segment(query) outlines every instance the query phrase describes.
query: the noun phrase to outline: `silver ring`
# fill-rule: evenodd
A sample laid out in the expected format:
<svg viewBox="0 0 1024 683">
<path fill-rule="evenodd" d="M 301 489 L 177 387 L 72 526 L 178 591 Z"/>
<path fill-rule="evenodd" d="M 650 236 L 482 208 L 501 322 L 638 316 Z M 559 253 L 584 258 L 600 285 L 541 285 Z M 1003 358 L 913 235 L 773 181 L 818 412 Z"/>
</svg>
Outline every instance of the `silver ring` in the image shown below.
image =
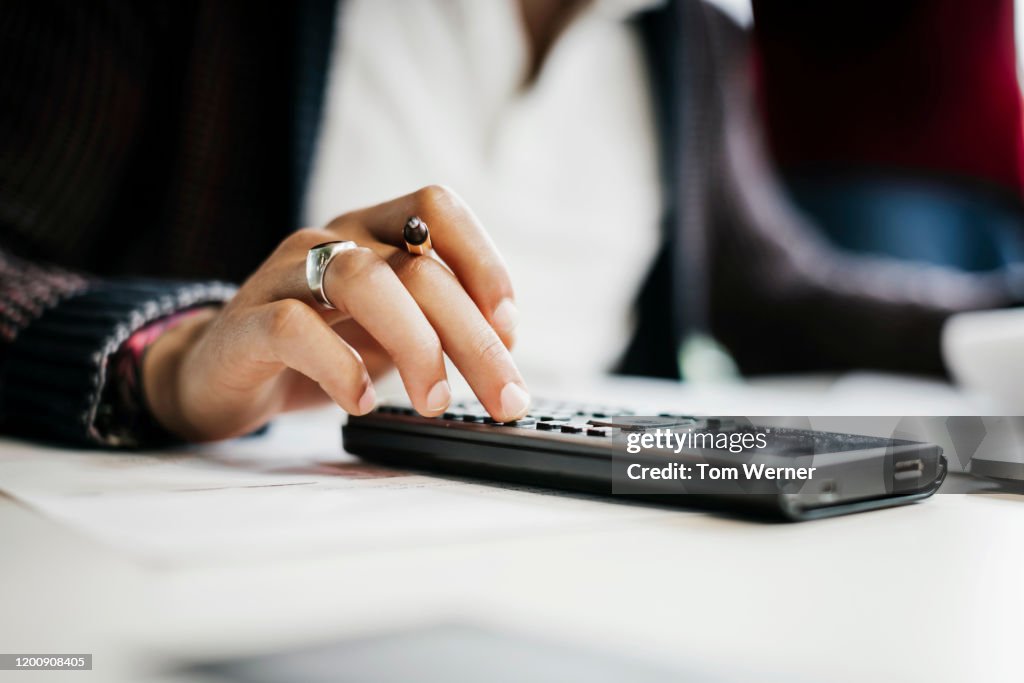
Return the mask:
<svg viewBox="0 0 1024 683">
<path fill-rule="evenodd" d="M 357 244 L 351 241 L 336 241 L 319 244 L 310 249 L 306 259 L 306 281 L 315 300 L 324 307 L 330 309 L 337 309 L 327 297 L 324 288 L 324 277 L 331 260 L 341 252 L 357 248 Z"/>
</svg>

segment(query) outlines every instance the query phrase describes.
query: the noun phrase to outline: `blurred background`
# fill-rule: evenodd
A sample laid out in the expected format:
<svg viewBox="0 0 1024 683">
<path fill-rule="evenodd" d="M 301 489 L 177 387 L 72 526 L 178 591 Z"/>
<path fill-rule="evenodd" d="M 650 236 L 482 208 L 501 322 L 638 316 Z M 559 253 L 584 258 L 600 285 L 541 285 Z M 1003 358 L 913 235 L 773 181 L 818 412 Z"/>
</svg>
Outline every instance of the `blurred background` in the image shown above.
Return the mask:
<svg viewBox="0 0 1024 683">
<path fill-rule="evenodd" d="M 929 272 L 978 275 L 979 281 L 949 279 L 950 306 L 988 276 L 999 279 L 1016 270 L 1024 258 L 1024 129 L 1018 72 L 1023 52 L 1016 38 L 1024 24 L 1013 0 L 924 0 L 845 2 L 716 0 L 711 3 L 752 32 L 751 72 L 755 106 L 773 174 L 789 205 L 805 219 L 802 224 L 839 253 L 923 268 L 907 282 L 922 283 Z M 463 194 L 489 227 L 520 286 L 524 315 L 517 354 L 526 375 L 568 385 L 590 375 L 595 367 L 612 368 L 622 350 L 621 331 L 633 324 L 625 318 L 659 246 L 649 230 L 637 229 L 624 241 L 584 240 L 562 224 L 587 225 L 602 219 L 620 225 L 654 225 L 649 194 L 656 182 L 642 158 L 620 149 L 603 149 L 579 131 L 604 129 L 589 119 L 634 116 L 636 112 L 605 112 L 600 105 L 555 140 L 544 133 L 549 125 L 534 93 L 533 102 L 506 120 L 488 174 L 450 164 L 440 174 Z M 738 371 L 729 354 L 737 356 L 740 373 L 885 366 L 886 371 L 944 372 L 938 362 L 914 363 L 915 355 L 937 358 L 935 323 L 930 320 L 900 340 L 901 352 L 859 357 L 848 350 L 817 354 L 841 333 L 790 339 L 770 324 L 762 325 L 765 334 L 749 342 L 740 336 L 690 347 L 688 379 L 729 377 Z M 334 188 L 326 201 L 306 203 L 311 223 L 326 221 L 348 201 L 335 188 L 344 187 L 353 200 L 427 182 L 429 165 L 376 174 L 366 168 L 352 169 L 339 156 L 318 166 L 314 181 Z M 547 153 L 558 159 L 588 155 L 595 165 L 615 166 L 614 187 L 569 185 L 537 160 Z M 621 75 L 606 64 L 589 69 L 554 61 L 545 91 L 561 87 L 566 98 L 583 97 L 601 85 L 589 82 L 591 71 Z M 614 265 L 614 288 L 572 280 L 562 266 L 566 258 Z M 868 313 L 852 333 L 871 338 L 900 335 L 892 315 L 881 310 Z M 506 181 L 511 188 L 531 188 L 531 202 L 509 202 L 509 194 L 489 189 Z M 710 304 L 716 311 L 749 303 L 752 293 L 739 287 L 734 299 Z M 615 35 L 606 34 L 605 56 L 627 54 Z M 547 297 L 561 288 L 574 305 L 551 307 Z M 593 213 L 592 196 L 617 197 Z M 590 288 L 601 301 L 600 307 L 581 299 Z M 640 367 L 635 374 L 662 374 L 663 368 Z M 575 69 L 574 80 L 556 78 L 567 68 Z M 962 307 L 987 307 L 983 297 Z M 844 286 L 839 277 L 827 285 L 838 291 Z M 375 157 L 388 146 L 374 140 Z M 555 348 L 573 348 L 572 354 L 552 354 Z M 329 137 L 334 121 L 329 115 L 324 126 Z M 638 134 L 639 148 L 652 142 Z M 409 151 L 396 144 L 396 158 Z"/>
</svg>

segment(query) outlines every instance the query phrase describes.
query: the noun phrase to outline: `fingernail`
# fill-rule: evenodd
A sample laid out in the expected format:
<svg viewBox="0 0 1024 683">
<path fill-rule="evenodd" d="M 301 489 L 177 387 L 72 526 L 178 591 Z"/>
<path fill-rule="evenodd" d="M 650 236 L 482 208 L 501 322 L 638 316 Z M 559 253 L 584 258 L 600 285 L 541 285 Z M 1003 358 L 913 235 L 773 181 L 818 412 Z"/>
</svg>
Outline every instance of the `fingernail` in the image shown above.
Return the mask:
<svg viewBox="0 0 1024 683">
<path fill-rule="evenodd" d="M 503 388 L 500 395 L 502 411 L 505 421 L 511 421 L 523 417 L 529 408 L 530 398 L 526 391 L 516 384 L 512 383 L 508 383 Z"/>
<path fill-rule="evenodd" d="M 374 409 L 376 402 L 376 395 L 372 384 L 368 386 L 359 400 L 358 407 L 360 414 L 366 414 Z"/>
<path fill-rule="evenodd" d="M 519 321 L 519 310 L 511 299 L 503 299 L 496 308 L 492 316 L 492 321 L 497 331 L 501 333 L 510 334 L 514 331 Z"/>
<path fill-rule="evenodd" d="M 443 410 L 449 406 L 451 399 L 451 391 L 448 382 L 444 380 L 440 380 L 432 387 L 427 396 L 427 408 L 429 412 L 438 412 Z"/>
</svg>

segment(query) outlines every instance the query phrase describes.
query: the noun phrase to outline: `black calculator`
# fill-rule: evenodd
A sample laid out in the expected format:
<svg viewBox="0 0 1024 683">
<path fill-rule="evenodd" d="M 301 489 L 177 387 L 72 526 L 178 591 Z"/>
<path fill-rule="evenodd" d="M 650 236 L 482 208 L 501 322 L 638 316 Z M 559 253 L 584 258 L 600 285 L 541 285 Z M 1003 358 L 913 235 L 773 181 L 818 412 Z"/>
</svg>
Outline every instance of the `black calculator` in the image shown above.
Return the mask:
<svg viewBox="0 0 1024 683">
<path fill-rule="evenodd" d="M 708 508 L 739 514 L 767 515 L 788 520 L 806 520 L 915 502 L 934 494 L 946 475 L 946 462 L 939 446 L 915 441 L 762 425 L 754 418 L 693 416 L 668 413 L 638 415 L 626 406 L 590 405 L 563 401 L 535 400 L 529 414 L 516 422 L 502 423 L 492 419 L 477 401 L 454 403 L 441 417 L 422 417 L 406 404 L 385 404 L 365 416 L 350 416 L 341 431 L 345 450 L 363 459 L 391 467 L 605 496 L 613 500 L 639 500 L 659 505 Z M 616 484 L 624 451 L 620 447 L 626 435 L 668 428 L 727 435 L 741 431 L 768 435 L 770 448 L 757 455 L 777 463 L 816 463 L 817 481 L 794 487 L 793 482 L 772 482 L 753 491 L 716 485 L 708 490 L 695 485 L 681 493 L 669 481 L 658 491 L 620 492 Z M 665 454 L 672 460 L 695 467 L 736 461 L 732 452 L 703 448 Z M 661 454 L 648 452 L 641 457 L 656 465 L 662 463 Z"/>
</svg>

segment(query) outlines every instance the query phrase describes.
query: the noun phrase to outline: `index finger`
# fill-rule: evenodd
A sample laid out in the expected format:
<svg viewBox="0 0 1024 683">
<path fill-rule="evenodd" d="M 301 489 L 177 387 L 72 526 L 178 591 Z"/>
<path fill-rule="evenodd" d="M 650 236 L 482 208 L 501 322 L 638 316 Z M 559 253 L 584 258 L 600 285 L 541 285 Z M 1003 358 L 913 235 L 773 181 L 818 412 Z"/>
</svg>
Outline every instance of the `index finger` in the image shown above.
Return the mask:
<svg viewBox="0 0 1024 683">
<path fill-rule="evenodd" d="M 428 224 L 434 249 L 455 274 L 464 288 L 488 321 L 506 344 L 510 345 L 518 317 L 511 280 L 505 263 L 493 242 L 474 213 L 455 192 L 445 186 L 431 185 L 405 196 L 350 214 L 349 218 L 357 219 L 377 240 L 404 248 L 403 227 L 409 216 L 418 216 Z"/>
</svg>

